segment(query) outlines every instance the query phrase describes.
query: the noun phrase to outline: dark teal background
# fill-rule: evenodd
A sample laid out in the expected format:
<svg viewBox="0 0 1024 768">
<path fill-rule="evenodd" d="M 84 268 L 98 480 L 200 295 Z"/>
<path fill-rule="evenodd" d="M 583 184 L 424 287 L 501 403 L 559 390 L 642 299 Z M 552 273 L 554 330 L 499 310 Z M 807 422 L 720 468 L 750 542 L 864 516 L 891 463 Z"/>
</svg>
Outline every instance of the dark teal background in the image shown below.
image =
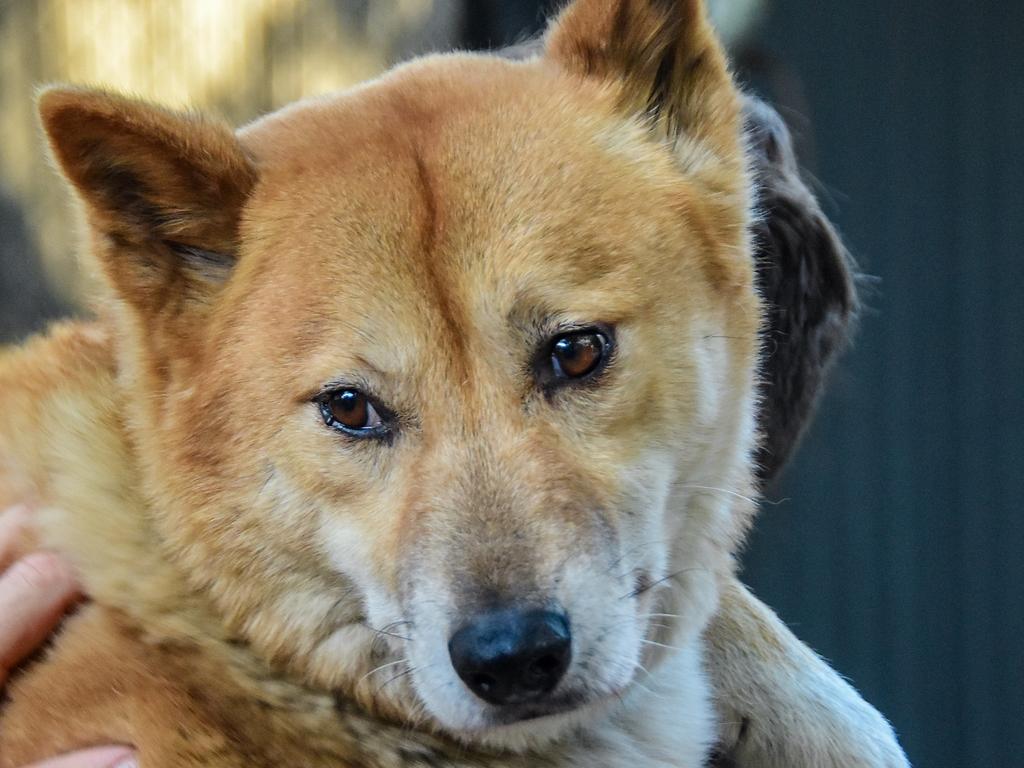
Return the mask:
<svg viewBox="0 0 1024 768">
<path fill-rule="evenodd" d="M 842 362 L 814 429 L 775 496 L 792 500 L 764 510 L 747 558 L 747 580 L 811 645 L 825 655 L 892 719 L 912 760 L 918 766 L 1024 766 L 1024 413 L 1024 4 L 1012 2 L 778 0 L 764 34 L 765 44 L 801 75 L 813 125 L 818 175 L 834 193 L 833 214 L 865 271 L 880 278 L 870 295 L 855 349 Z"/>
</svg>

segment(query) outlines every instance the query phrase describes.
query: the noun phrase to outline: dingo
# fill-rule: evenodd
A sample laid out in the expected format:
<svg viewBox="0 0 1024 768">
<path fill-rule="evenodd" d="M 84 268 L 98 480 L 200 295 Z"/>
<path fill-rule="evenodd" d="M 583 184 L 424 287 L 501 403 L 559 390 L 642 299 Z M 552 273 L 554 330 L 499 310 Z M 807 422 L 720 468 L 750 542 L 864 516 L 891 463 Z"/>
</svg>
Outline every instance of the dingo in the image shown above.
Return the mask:
<svg viewBox="0 0 1024 768">
<path fill-rule="evenodd" d="M 135 744 L 143 766 L 509 766 L 703 766 L 718 738 L 735 744 L 730 759 L 748 766 L 896 766 L 905 764 L 887 723 L 736 583 L 733 557 L 752 516 L 756 376 L 762 315 L 750 247 L 752 188 L 738 93 L 697 0 L 576 0 L 553 22 L 541 53 L 521 61 L 466 54 L 426 57 L 352 91 L 296 104 L 235 132 L 216 122 L 96 91 L 61 88 L 44 92 L 38 106 L 55 158 L 84 206 L 91 253 L 108 286 L 96 323 L 61 327 L 0 361 L 0 459 L 5 492 L 39 499 L 45 539 L 73 556 L 95 601 L 70 620 L 51 653 L 16 680 L 0 721 L 0 764 L 7 768 L 100 740 Z"/>
</svg>

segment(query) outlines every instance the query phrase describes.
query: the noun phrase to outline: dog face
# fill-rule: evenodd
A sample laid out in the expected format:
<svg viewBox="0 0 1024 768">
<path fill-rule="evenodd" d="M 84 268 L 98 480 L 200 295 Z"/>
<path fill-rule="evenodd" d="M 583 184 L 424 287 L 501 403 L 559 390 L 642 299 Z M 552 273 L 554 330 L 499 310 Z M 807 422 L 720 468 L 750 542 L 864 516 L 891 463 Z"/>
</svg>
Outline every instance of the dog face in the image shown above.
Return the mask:
<svg viewBox="0 0 1024 768">
<path fill-rule="evenodd" d="M 717 585 L 745 516 L 736 500 L 748 490 L 759 313 L 749 256 L 747 180 L 736 94 L 698 3 L 580 0 L 553 23 L 543 55 L 523 63 L 470 55 L 421 59 L 355 91 L 293 106 L 233 134 L 217 124 L 98 93 L 62 90 L 44 93 L 40 110 L 58 160 L 85 203 L 95 253 L 115 295 L 132 428 L 161 535 L 196 587 L 212 594 L 227 623 L 265 656 L 313 684 L 340 690 L 372 710 L 502 746 L 525 747 L 552 737 L 625 691 L 662 646 L 693 642 L 714 607 Z"/>
</svg>

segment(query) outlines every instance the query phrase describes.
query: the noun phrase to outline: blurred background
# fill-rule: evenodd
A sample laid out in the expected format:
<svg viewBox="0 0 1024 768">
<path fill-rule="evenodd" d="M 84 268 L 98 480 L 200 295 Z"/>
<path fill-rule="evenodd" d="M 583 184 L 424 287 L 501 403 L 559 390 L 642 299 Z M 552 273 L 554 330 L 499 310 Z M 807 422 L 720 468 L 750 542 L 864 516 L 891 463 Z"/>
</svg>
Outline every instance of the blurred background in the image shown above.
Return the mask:
<svg viewBox="0 0 1024 768">
<path fill-rule="evenodd" d="M 1010 0 L 718 0 L 712 9 L 744 81 L 774 102 L 796 133 L 803 165 L 870 281 L 856 345 L 839 365 L 813 428 L 796 460 L 769 499 L 745 557 L 746 580 L 809 644 L 825 656 L 894 722 L 915 766 L 1019 766 L 1024 747 L 1024 468 L 1024 6 Z M 533 34 L 556 3 L 521 0 L 0 0 L 0 341 L 14 340 L 78 306 L 88 282 L 76 266 L 73 228 L 62 187 L 47 167 L 33 114 L 32 90 L 50 80 L 100 84 L 176 105 L 211 108 L 240 123 L 295 99 L 353 84 L 418 51 L 502 46 Z"/>
</svg>

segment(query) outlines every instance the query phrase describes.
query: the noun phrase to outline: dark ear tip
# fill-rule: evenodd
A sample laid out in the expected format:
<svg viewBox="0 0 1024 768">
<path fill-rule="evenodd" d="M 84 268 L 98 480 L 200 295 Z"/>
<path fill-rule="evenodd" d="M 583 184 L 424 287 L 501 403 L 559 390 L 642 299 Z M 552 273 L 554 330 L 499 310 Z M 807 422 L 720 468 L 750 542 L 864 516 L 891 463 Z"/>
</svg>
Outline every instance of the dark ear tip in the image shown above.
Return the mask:
<svg viewBox="0 0 1024 768">
<path fill-rule="evenodd" d="M 80 121 L 91 118 L 97 121 L 120 125 L 142 131 L 160 131 L 162 126 L 179 121 L 184 116 L 140 98 L 98 88 L 64 84 L 55 84 L 42 87 L 36 93 L 36 108 L 44 128 L 58 127 L 64 122 L 70 120 Z"/>
<path fill-rule="evenodd" d="M 234 170 L 243 178 L 251 180 L 254 173 L 249 159 L 241 150 L 234 132 L 226 123 L 197 113 L 176 111 L 135 97 L 95 88 L 58 84 L 44 87 L 37 92 L 36 105 L 41 124 L 56 158 L 64 165 L 69 161 L 76 161 L 80 152 L 94 149 L 101 138 L 133 136 L 146 143 L 171 149 L 176 154 L 188 156 L 193 145 L 203 145 L 210 159 L 218 159 L 226 170 Z"/>
<path fill-rule="evenodd" d="M 75 170 L 88 143 L 86 138 L 93 132 L 89 129 L 100 123 L 112 121 L 116 115 L 125 111 L 123 104 L 124 99 L 103 91 L 72 85 L 58 84 L 44 87 L 36 93 L 36 107 L 39 120 L 49 144 L 51 155 L 68 179 L 75 181 L 78 175 Z"/>
<path fill-rule="evenodd" d="M 59 83 L 42 86 L 36 93 L 36 102 L 37 110 L 41 117 L 53 116 L 69 109 L 76 110 L 112 108 L 117 97 L 110 93 L 102 90 L 68 84 Z"/>
<path fill-rule="evenodd" d="M 78 86 L 62 84 L 45 86 L 36 93 L 36 108 L 41 124 L 52 141 L 64 135 L 67 130 L 74 130 L 81 126 L 81 121 L 88 115 L 111 118 L 123 110 L 130 100 L 101 90 Z"/>
<path fill-rule="evenodd" d="M 36 97 L 36 109 L 43 126 L 48 131 L 58 123 L 69 108 L 73 108 L 81 100 L 82 90 L 72 86 L 60 85 L 50 85 L 38 90 Z"/>
</svg>

